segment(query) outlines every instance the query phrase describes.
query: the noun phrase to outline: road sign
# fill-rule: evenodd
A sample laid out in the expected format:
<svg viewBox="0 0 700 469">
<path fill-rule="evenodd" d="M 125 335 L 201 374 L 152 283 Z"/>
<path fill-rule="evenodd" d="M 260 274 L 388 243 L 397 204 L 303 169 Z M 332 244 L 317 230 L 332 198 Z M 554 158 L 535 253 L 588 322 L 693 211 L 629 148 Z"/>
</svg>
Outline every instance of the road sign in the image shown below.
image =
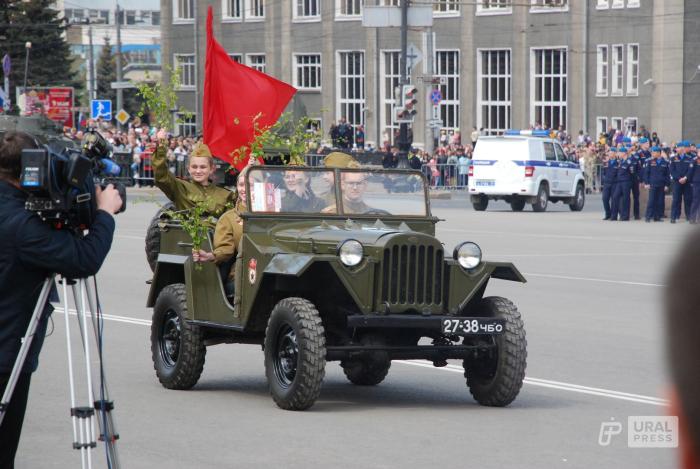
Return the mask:
<svg viewBox="0 0 700 469">
<path fill-rule="evenodd" d="M 428 124 L 430 128 L 442 128 L 443 126 L 443 121 L 440 119 L 432 119 L 428 121 Z"/>
<path fill-rule="evenodd" d="M 131 116 L 123 109 L 117 112 L 115 118 L 119 123 L 123 125 L 129 120 Z"/>
<path fill-rule="evenodd" d="M 105 120 L 110 121 L 112 120 L 112 104 L 111 100 L 91 100 L 91 119 L 95 119 L 102 118 Z"/>
<path fill-rule="evenodd" d="M 442 95 L 440 90 L 438 89 L 434 89 L 431 93 L 430 98 L 433 105 L 438 105 L 442 100 Z"/>
<path fill-rule="evenodd" d="M 110 83 L 110 88 L 113 89 L 129 89 L 136 88 L 136 86 L 133 82 L 129 81 L 116 81 Z"/>
<path fill-rule="evenodd" d="M 5 54 L 3 57 L 2 62 L 3 73 L 5 77 L 9 77 L 11 69 L 11 60 L 9 55 Z"/>
</svg>

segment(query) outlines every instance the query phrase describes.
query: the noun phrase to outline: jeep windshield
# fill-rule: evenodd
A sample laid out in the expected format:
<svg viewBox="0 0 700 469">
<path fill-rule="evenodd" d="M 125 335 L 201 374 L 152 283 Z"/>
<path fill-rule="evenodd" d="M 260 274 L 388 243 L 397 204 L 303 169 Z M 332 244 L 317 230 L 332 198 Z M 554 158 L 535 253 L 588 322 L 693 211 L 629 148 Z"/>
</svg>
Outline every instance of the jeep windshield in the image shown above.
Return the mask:
<svg viewBox="0 0 700 469">
<path fill-rule="evenodd" d="M 248 174 L 249 211 L 256 213 L 298 213 L 328 215 L 411 216 L 428 216 L 423 175 L 417 172 L 355 169 L 337 169 L 311 168 L 287 166 L 283 167 L 262 166 L 251 168 Z"/>
</svg>

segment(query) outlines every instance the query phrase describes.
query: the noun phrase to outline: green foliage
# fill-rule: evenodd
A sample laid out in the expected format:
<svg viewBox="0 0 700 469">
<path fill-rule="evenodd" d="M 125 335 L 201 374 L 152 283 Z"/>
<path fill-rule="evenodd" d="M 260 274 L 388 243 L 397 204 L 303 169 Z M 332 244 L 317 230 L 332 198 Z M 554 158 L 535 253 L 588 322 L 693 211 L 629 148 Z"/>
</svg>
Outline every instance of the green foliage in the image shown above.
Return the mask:
<svg viewBox="0 0 700 469">
<path fill-rule="evenodd" d="M 48 0 L 0 0 L 0 35 L 3 39 L 0 43 L 0 55 L 9 54 L 12 65 L 10 76 L 10 93 L 14 106 L 15 88 L 23 86 L 26 52 L 25 43 L 29 41 L 33 44 L 29 52 L 29 60 L 27 78 L 27 86 L 73 86 L 79 91 L 84 85 L 73 66 L 73 57 L 64 36 L 66 26 L 65 21 L 58 18 L 58 12 L 51 7 L 55 2 Z"/>
<path fill-rule="evenodd" d="M 250 145 L 241 147 L 233 152 L 234 164 L 243 160 L 248 152 L 253 159 L 268 159 L 273 157 L 280 156 L 284 164 L 301 165 L 305 163 L 305 155 L 313 145 L 317 146 L 322 138 L 322 131 L 318 129 L 313 130 L 312 121 L 309 117 L 303 117 L 295 122 L 290 113 L 285 113 L 274 125 L 265 127 L 259 126 L 260 113 L 253 119 L 254 137 Z M 238 118 L 234 121 L 238 125 Z"/>
<path fill-rule="evenodd" d="M 172 112 L 180 113 L 187 119 L 191 118 L 191 113 L 182 110 L 178 105 L 178 99 L 176 90 L 179 88 L 180 84 L 179 74 L 170 67 L 166 66 L 167 71 L 170 78 L 169 82 L 161 81 L 157 81 L 153 83 L 143 82 L 137 83 L 137 93 L 141 100 L 141 106 L 138 115 L 141 117 L 150 113 L 154 116 L 151 124 L 159 128 L 164 128 L 170 130 L 172 122 Z M 146 73 L 146 81 L 150 76 Z"/>
<path fill-rule="evenodd" d="M 108 36 L 105 36 L 103 45 L 96 67 L 96 90 L 98 99 L 110 99 L 116 106 L 116 90 L 111 89 L 111 83 L 116 81 L 117 74 L 116 71 L 116 58 L 112 51 L 112 47 Z"/>
<path fill-rule="evenodd" d="M 208 200 L 204 200 L 195 204 L 193 208 L 186 210 L 179 211 L 171 210 L 166 210 L 164 213 L 172 219 L 178 221 L 185 232 L 191 237 L 193 244 L 192 250 L 196 251 L 200 250 L 202 246 L 207 239 L 208 234 L 208 230 L 214 226 L 216 222 L 215 218 L 207 214 L 208 210 Z M 201 269 L 201 265 L 194 265 L 197 270 Z"/>
</svg>

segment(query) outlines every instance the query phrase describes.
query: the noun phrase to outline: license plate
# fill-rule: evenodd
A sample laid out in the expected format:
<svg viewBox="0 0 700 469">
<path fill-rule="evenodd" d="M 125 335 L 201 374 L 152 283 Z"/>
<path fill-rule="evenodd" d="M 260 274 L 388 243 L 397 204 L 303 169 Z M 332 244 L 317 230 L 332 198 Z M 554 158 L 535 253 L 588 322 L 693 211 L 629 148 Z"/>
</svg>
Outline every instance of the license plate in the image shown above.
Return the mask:
<svg viewBox="0 0 700 469">
<path fill-rule="evenodd" d="M 443 318 L 441 328 L 443 334 L 464 335 L 493 334 L 503 334 L 505 331 L 505 325 L 506 321 L 504 319 L 488 318 L 470 318 L 463 317 L 459 318 Z"/>
<path fill-rule="evenodd" d="M 495 186 L 495 180 L 477 180 L 476 182 L 476 186 L 486 186 L 490 187 Z"/>
</svg>

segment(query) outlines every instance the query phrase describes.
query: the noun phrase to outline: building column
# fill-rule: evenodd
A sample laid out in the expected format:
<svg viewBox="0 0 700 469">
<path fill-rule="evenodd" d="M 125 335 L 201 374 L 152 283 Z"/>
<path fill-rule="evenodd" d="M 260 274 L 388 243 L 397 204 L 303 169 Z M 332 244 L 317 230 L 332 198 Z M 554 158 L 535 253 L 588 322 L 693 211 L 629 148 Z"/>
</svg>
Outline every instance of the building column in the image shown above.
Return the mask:
<svg viewBox="0 0 700 469">
<path fill-rule="evenodd" d="M 511 127 L 525 129 L 529 127 L 530 123 L 530 85 L 531 81 L 529 71 L 530 52 L 528 46 L 527 35 L 529 7 L 525 3 L 513 6 L 513 18 L 514 36 L 515 42 L 512 50 L 511 61 L 512 71 L 511 85 L 512 91 L 511 95 L 512 109 L 511 117 L 512 121 Z"/>
<path fill-rule="evenodd" d="M 585 14 L 586 2 L 570 2 L 571 30 L 571 37 L 567 51 L 567 120 L 566 131 L 573 137 L 578 136 L 578 131 L 585 128 L 586 124 L 582 116 L 586 92 L 582 89 L 586 83 L 586 45 L 583 41 L 584 32 L 587 27 Z"/>
<path fill-rule="evenodd" d="M 331 141 L 328 133 L 331 123 L 336 120 L 336 108 L 335 89 L 336 85 L 335 78 L 337 73 L 336 69 L 333 33 L 334 25 L 334 2 L 323 4 L 331 7 L 321 9 L 322 21 L 322 32 L 323 40 L 321 64 L 322 66 L 322 84 L 321 99 L 322 103 L 321 110 L 323 139 Z"/>
<path fill-rule="evenodd" d="M 477 21 L 475 2 L 467 3 L 461 5 L 462 14 L 461 19 L 460 64 L 460 109 L 459 128 L 463 144 L 467 143 L 473 127 L 477 125 L 476 112 L 476 53 L 473 34 L 474 28 L 474 22 Z"/>
</svg>

